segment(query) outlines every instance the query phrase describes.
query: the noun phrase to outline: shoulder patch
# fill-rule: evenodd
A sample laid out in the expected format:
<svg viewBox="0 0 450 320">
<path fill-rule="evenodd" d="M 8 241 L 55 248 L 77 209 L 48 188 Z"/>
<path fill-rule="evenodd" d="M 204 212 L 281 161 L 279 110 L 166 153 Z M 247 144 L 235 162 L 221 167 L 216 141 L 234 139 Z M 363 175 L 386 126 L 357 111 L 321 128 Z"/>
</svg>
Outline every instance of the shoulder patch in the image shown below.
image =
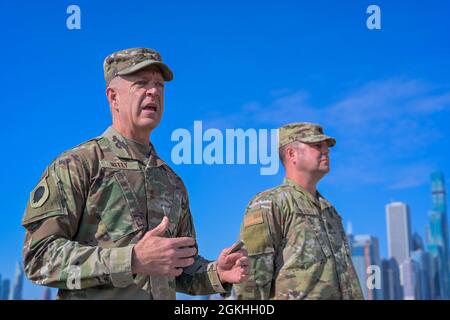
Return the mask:
<svg viewBox="0 0 450 320">
<path fill-rule="evenodd" d="M 30 194 L 30 198 L 27 205 L 24 216 L 22 220 L 22 226 L 51 216 L 64 214 L 61 204 L 57 185 L 54 180 L 49 174 L 49 169 L 47 166 L 45 173 L 37 185 Z"/>
<path fill-rule="evenodd" d="M 253 225 L 260 224 L 264 222 L 262 213 L 261 211 L 257 211 L 250 214 L 247 214 L 244 218 L 244 227 L 248 227 Z"/>
<path fill-rule="evenodd" d="M 241 239 L 245 244 L 245 248 L 247 249 L 249 256 L 258 255 L 258 254 L 275 252 L 274 250 L 268 224 L 264 217 L 264 212 L 261 210 L 255 210 L 245 215 L 243 223 L 243 227 L 240 234 Z"/>
<path fill-rule="evenodd" d="M 47 174 L 38 184 L 35 188 L 30 194 L 30 204 L 31 208 L 38 208 L 42 206 L 47 200 L 49 196 L 49 191 L 47 181 L 46 182 Z"/>
</svg>

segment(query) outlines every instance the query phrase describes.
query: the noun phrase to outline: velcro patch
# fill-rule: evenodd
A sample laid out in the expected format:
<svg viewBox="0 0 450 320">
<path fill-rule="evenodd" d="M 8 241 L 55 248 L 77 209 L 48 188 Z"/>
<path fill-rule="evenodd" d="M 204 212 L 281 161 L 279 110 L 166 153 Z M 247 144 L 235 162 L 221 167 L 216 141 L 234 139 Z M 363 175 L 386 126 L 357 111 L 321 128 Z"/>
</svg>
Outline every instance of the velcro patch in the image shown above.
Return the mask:
<svg viewBox="0 0 450 320">
<path fill-rule="evenodd" d="M 269 235 L 269 229 L 267 224 L 265 221 L 262 211 L 254 211 L 250 213 L 247 213 L 245 217 L 243 222 L 244 226 L 241 230 L 241 238 L 245 244 L 249 256 L 265 253 L 270 253 L 274 251 L 271 238 Z"/>
<path fill-rule="evenodd" d="M 262 212 L 260 211 L 256 211 L 256 212 L 246 215 L 244 219 L 244 227 L 248 227 L 253 225 L 260 224 L 264 222 Z"/>
<path fill-rule="evenodd" d="M 31 208 L 38 208 L 40 207 L 45 203 L 49 196 L 49 189 L 46 181 L 46 177 L 44 177 L 30 194 L 30 204 Z"/>
<path fill-rule="evenodd" d="M 49 173 L 49 168 L 47 168 L 45 173 L 37 185 L 30 194 L 30 196 L 25 213 L 22 221 L 22 225 L 26 225 L 55 215 L 63 215 L 64 213 L 61 206 L 60 194 L 54 178 Z"/>
<path fill-rule="evenodd" d="M 139 164 L 136 162 L 131 162 L 115 161 L 111 161 L 101 160 L 100 163 L 101 167 L 108 168 L 118 169 L 133 170 L 139 170 Z"/>
</svg>

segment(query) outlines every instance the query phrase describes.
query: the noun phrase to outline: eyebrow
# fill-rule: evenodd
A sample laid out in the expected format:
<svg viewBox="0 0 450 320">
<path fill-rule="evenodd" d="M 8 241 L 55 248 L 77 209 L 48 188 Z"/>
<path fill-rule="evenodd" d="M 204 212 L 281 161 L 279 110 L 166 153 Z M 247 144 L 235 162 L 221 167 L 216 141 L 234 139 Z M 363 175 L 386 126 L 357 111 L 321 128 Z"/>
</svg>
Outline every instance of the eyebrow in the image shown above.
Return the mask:
<svg viewBox="0 0 450 320">
<path fill-rule="evenodd" d="M 148 76 L 142 76 L 131 75 L 131 77 L 130 81 L 134 84 L 137 82 L 143 81 L 147 81 L 154 80 L 156 82 L 164 82 L 164 80 L 156 79 L 155 78 L 153 75 L 146 77 Z"/>
</svg>

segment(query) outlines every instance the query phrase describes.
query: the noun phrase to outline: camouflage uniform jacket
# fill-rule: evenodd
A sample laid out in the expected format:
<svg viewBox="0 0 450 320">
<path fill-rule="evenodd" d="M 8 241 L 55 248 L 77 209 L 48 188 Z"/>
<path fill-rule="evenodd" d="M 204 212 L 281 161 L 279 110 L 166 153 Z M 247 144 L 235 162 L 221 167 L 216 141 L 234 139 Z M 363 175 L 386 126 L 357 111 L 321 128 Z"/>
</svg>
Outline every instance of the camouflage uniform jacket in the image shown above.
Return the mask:
<svg viewBox="0 0 450 320">
<path fill-rule="evenodd" d="M 258 194 L 247 207 L 241 229 L 240 237 L 245 243 L 252 262 L 252 271 L 249 281 L 244 284 L 236 285 L 235 289 L 238 299 L 364 299 L 351 259 L 351 255 L 345 233 L 343 229 L 341 218 L 332 205 L 318 193 L 318 199 L 314 198 L 310 193 L 290 180 L 285 179 L 283 185 Z"/>
<path fill-rule="evenodd" d="M 122 136 L 111 127 L 101 136 L 88 141 L 62 154 L 47 167 L 38 184 L 31 193 L 22 223 L 26 230 L 23 252 L 24 266 L 27 277 L 37 284 L 59 288 L 58 299 L 176 299 L 175 290 L 189 294 L 208 294 L 228 291 L 221 285 L 216 269 L 216 263 L 208 261 L 197 255 L 194 263 L 176 278 L 133 275 L 131 271 L 132 248 L 147 231 L 157 226 L 165 214 L 170 220 L 167 237 L 196 237 L 186 190 L 181 180 L 157 155 L 152 147 L 145 158 Z"/>
</svg>

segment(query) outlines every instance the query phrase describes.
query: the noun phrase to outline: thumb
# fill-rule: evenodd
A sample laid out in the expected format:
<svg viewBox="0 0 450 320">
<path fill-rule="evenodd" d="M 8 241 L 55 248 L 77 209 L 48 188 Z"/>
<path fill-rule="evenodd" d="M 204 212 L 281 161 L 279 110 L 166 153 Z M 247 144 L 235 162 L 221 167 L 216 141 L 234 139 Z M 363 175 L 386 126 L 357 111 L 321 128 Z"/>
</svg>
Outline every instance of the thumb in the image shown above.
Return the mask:
<svg viewBox="0 0 450 320">
<path fill-rule="evenodd" d="M 164 217 L 161 223 L 153 229 L 151 231 L 147 232 L 147 236 L 164 236 L 165 232 L 168 228 L 169 224 L 169 220 L 166 215 Z"/>
</svg>

